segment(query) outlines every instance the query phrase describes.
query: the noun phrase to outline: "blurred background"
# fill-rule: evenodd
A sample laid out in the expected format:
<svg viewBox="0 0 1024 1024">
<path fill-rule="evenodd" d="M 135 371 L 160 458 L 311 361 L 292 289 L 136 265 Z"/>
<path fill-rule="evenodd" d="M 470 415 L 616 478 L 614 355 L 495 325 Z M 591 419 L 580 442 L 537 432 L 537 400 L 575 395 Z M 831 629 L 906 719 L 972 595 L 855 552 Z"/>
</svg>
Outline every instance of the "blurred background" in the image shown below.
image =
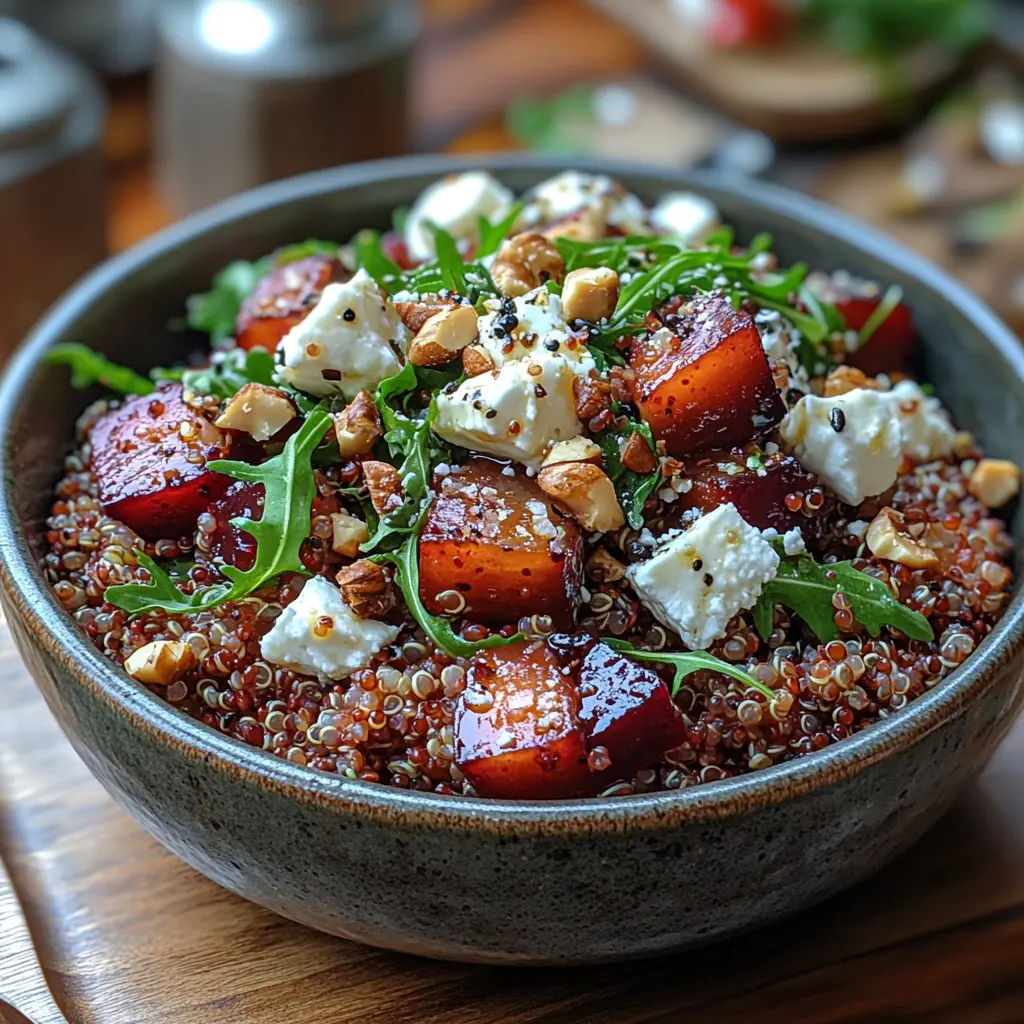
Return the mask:
<svg viewBox="0 0 1024 1024">
<path fill-rule="evenodd" d="M 574 154 L 609 154 L 669 164 L 722 167 L 803 189 L 882 227 L 957 273 L 1024 332 L 1024 0 L 374 0 L 0 0 L 0 353 L 9 350 L 53 299 L 106 253 L 123 249 L 189 212 L 266 180 L 358 159 L 435 150 L 465 154 L 515 148 Z"/>
</svg>

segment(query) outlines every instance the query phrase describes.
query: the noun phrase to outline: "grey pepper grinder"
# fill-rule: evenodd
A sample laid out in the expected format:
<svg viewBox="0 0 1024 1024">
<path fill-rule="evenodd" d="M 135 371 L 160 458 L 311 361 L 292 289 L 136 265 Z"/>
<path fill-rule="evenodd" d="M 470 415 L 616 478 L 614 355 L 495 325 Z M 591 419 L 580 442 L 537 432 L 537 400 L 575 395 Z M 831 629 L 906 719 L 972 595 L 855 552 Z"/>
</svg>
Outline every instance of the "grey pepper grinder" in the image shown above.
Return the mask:
<svg viewBox="0 0 1024 1024">
<path fill-rule="evenodd" d="M 163 198 L 173 212 L 181 216 L 250 187 L 290 175 L 352 161 L 402 153 L 408 145 L 406 78 L 408 55 L 420 24 L 415 0 L 166 0 L 159 19 L 155 109 L 155 151 L 157 180 Z"/>
<path fill-rule="evenodd" d="M 105 167 L 99 144 L 107 106 L 98 82 L 78 62 L 47 44 L 19 22 L 0 17 L 0 360 L 5 359 L 39 316 L 76 279 L 100 261 L 106 254 Z"/>
</svg>

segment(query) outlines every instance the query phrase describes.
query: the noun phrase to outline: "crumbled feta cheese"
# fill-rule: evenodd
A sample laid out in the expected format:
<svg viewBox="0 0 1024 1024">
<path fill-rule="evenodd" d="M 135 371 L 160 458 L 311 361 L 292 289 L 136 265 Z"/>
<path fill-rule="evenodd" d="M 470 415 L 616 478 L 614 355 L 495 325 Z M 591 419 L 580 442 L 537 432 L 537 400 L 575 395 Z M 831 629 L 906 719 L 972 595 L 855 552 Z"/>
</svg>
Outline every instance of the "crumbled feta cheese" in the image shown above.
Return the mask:
<svg viewBox="0 0 1024 1024">
<path fill-rule="evenodd" d="M 529 357 L 505 364 L 497 369 L 465 380 L 452 394 L 439 393 L 433 431 L 451 444 L 519 462 L 534 470 L 541 464 L 545 447 L 551 442 L 567 439 L 581 434 L 582 426 L 576 416 L 573 389 L 574 369 L 567 359 L 540 350 Z"/>
<path fill-rule="evenodd" d="M 428 187 L 418 198 L 407 215 L 404 228 L 404 237 L 409 254 L 416 261 L 432 260 L 436 255 L 433 235 L 429 227 L 431 223 L 443 229 L 457 239 L 478 241 L 479 221 L 481 215 L 493 223 L 506 216 L 514 205 L 514 194 L 486 171 L 470 171 L 447 176 Z"/>
<path fill-rule="evenodd" d="M 606 225 L 620 228 L 627 234 L 641 234 L 647 231 L 647 211 L 641 200 L 607 175 L 593 175 L 578 171 L 567 170 L 539 184 L 525 196 L 526 204 L 520 219 L 521 226 L 527 228 L 556 223 L 567 219 L 584 209 L 593 209 L 601 215 Z"/>
<path fill-rule="evenodd" d="M 763 321 L 759 316 L 755 320 L 761 335 L 762 346 L 767 358 L 773 362 L 783 364 L 788 367 L 792 384 L 801 390 L 809 390 L 809 377 L 798 356 L 798 348 L 801 334 L 787 322 L 778 316 Z"/>
<path fill-rule="evenodd" d="M 783 536 L 783 545 L 784 553 L 788 556 L 795 556 L 806 552 L 806 546 L 800 527 L 794 527 L 786 532 Z"/>
<path fill-rule="evenodd" d="M 890 391 L 884 393 L 889 399 L 901 426 L 903 435 L 902 452 L 918 462 L 924 462 L 945 456 L 953 451 L 956 432 L 938 399 L 926 395 L 916 383 L 908 380 L 900 382 Z"/>
<path fill-rule="evenodd" d="M 847 531 L 853 536 L 863 541 L 870 523 L 864 520 L 855 520 L 847 523 Z"/>
<path fill-rule="evenodd" d="M 394 347 L 404 348 L 408 340 L 408 332 L 389 298 L 383 297 L 375 281 L 362 268 L 349 282 L 329 284 L 314 309 L 282 339 L 277 348 L 277 380 L 317 397 L 341 394 L 352 400 L 361 389 L 373 392 L 382 380 L 398 372 L 402 368 Z"/>
<path fill-rule="evenodd" d="M 562 355 L 572 363 L 578 363 L 577 372 L 584 374 L 596 365 L 586 345 L 574 339 L 569 340 L 560 297 L 541 287 L 525 295 L 511 300 L 489 299 L 484 302 L 485 313 L 478 320 L 479 343 L 490 355 L 496 368 L 541 350 Z"/>
<path fill-rule="evenodd" d="M 377 652 L 398 638 L 399 628 L 385 623 L 358 617 L 344 601 L 338 587 L 322 577 L 316 576 L 307 581 L 298 597 L 286 607 L 261 642 L 261 654 L 271 663 L 326 679 L 339 680 L 362 668 L 368 666 Z"/>
<path fill-rule="evenodd" d="M 725 635 L 729 621 L 740 611 L 754 606 L 764 585 L 776 575 L 779 557 L 757 529 L 746 523 L 732 504 L 725 504 L 697 520 L 691 527 L 658 548 L 649 560 L 629 567 L 626 575 L 640 599 L 658 621 L 677 632 L 688 647 L 695 650 L 706 649 L 712 641 Z"/>
<path fill-rule="evenodd" d="M 770 542 L 779 538 L 779 534 L 777 529 L 773 527 L 769 527 L 762 530 L 761 533 L 763 539 Z"/>
<path fill-rule="evenodd" d="M 857 505 L 867 497 L 880 494 L 894 484 L 902 458 L 902 431 L 889 398 L 883 393 L 868 389 L 855 389 L 843 395 L 829 398 L 806 395 L 791 409 L 778 428 L 783 441 L 804 467 L 812 471 L 846 503 Z"/>
<path fill-rule="evenodd" d="M 688 245 L 700 244 L 720 223 L 720 214 L 715 204 L 705 197 L 690 192 L 671 192 L 662 196 L 650 212 L 650 223 L 658 232 L 681 238 Z"/>
</svg>

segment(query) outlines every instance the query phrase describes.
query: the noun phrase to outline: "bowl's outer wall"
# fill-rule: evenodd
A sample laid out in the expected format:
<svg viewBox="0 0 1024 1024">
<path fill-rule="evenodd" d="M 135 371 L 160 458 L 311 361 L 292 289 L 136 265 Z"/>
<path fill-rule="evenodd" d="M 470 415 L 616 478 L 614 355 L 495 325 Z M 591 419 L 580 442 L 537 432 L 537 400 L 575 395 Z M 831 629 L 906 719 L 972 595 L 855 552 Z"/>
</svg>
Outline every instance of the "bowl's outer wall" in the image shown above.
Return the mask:
<svg viewBox="0 0 1024 1024">
<path fill-rule="evenodd" d="M 61 725 L 88 766 L 154 835 L 193 866 L 230 889 L 298 921 L 372 944 L 446 958 L 523 963 L 570 963 L 644 955 L 710 940 L 806 907 L 877 869 L 921 834 L 986 762 L 1022 703 L 1019 627 L 975 658 L 979 679 L 960 694 L 951 680 L 898 716 L 898 724 L 871 731 L 805 763 L 680 794 L 598 803 L 572 810 L 414 797 L 283 766 L 183 718 L 120 674 L 108 675 L 28 567 L 25 543 L 15 529 L 5 541 L 4 604 L 19 648 Z M 437 163 L 417 174 L 393 164 L 379 177 L 342 190 L 329 174 L 309 178 L 303 195 L 240 215 L 121 275 L 113 272 L 71 297 L 29 345 L 79 340 L 141 370 L 185 354 L 182 335 L 153 327 L 180 317 L 183 295 L 202 288 L 225 262 L 307 236 L 346 238 L 361 226 L 388 224 L 391 208 L 406 203 L 440 171 Z M 720 191 L 699 180 L 743 238 L 769 229 L 783 258 L 901 283 L 927 339 L 924 371 L 964 426 L 979 432 L 992 452 L 1024 462 L 1024 372 L 1005 347 L 994 346 L 970 316 L 918 277 L 787 213 L 791 199 L 763 209 L 756 196 Z M 41 367 L 18 397 L 4 451 L 4 491 L 18 517 L 38 530 L 83 397 L 68 388 L 65 370 Z M 615 170 L 648 200 L 687 181 L 685 176 Z M 518 190 L 544 177 L 549 165 L 508 170 L 504 179 Z"/>
</svg>

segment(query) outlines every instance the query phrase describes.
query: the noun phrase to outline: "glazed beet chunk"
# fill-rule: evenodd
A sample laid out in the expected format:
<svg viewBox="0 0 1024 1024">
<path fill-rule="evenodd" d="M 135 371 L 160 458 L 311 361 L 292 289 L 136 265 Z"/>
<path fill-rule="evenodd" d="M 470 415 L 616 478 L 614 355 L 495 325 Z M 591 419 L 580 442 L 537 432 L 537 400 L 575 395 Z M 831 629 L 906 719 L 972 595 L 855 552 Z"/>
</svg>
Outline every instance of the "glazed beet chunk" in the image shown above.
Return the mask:
<svg viewBox="0 0 1024 1024">
<path fill-rule="evenodd" d="M 665 752 L 678 746 L 685 740 L 685 725 L 666 684 L 656 672 L 620 655 L 605 644 L 598 643 L 588 653 L 580 669 L 579 690 L 581 697 L 580 719 L 590 749 L 600 746 L 606 747 L 611 760 L 610 768 L 601 773 L 610 782 L 620 778 L 629 779 L 639 770 L 659 763 Z"/>
<path fill-rule="evenodd" d="M 657 439 L 664 441 L 669 454 L 677 458 L 717 448 L 724 449 L 744 444 L 782 419 L 786 412 L 753 319 L 745 312 L 736 311 L 723 295 L 699 295 L 687 301 L 667 322 L 667 326 L 637 338 L 632 345 L 630 362 L 634 373 L 633 398 Z"/>
<path fill-rule="evenodd" d="M 506 477 L 500 465 L 485 459 L 471 459 L 461 471 L 434 482 L 436 496 L 421 534 L 419 558 L 421 599 L 433 614 L 457 612 L 466 618 L 489 625 L 515 624 L 524 616 L 547 615 L 557 629 L 570 629 L 581 594 L 583 539 L 577 524 L 556 512 L 535 481 L 519 471 Z"/>
<path fill-rule="evenodd" d="M 91 429 L 92 462 L 99 486 L 99 497 L 106 514 L 127 524 L 146 539 L 177 538 L 195 529 L 197 518 L 211 502 L 222 496 L 232 481 L 228 476 L 207 470 L 207 463 L 226 457 L 231 445 L 230 437 L 182 402 L 181 384 L 167 385 L 150 395 L 133 398 L 100 419 Z"/>
<path fill-rule="evenodd" d="M 684 476 L 691 481 L 691 489 L 680 497 L 679 507 L 683 509 L 697 508 L 703 513 L 711 512 L 722 504 L 732 503 L 747 522 L 759 529 L 775 528 L 781 533 L 797 526 L 806 526 L 807 519 L 802 510 L 803 497 L 818 486 L 817 476 L 805 471 L 796 459 L 781 452 L 768 455 L 752 450 L 714 453 L 704 457 L 687 461 Z"/>
<path fill-rule="evenodd" d="M 917 336 L 911 312 L 908 306 L 899 302 L 864 345 L 850 356 L 850 363 L 870 376 L 905 369 L 916 344 Z M 837 300 L 836 306 L 845 318 L 848 330 L 859 331 L 868 321 L 880 304 L 881 298 L 850 297 Z"/>
<path fill-rule="evenodd" d="M 563 675 L 560 661 L 544 641 L 528 641 L 483 652 L 469 666 L 466 688 L 459 698 L 455 720 L 455 762 L 480 796 L 503 799 L 563 799 L 592 794 L 598 785 L 587 764 L 588 752 L 579 719 L 580 700 L 573 674 Z"/>
<path fill-rule="evenodd" d="M 240 310 L 236 325 L 236 339 L 239 347 L 249 350 L 259 346 L 273 352 L 282 338 L 306 316 L 321 298 L 324 288 L 330 283 L 343 280 L 347 275 L 339 261 L 323 256 L 314 256 L 276 267 L 259 282 Z"/>
</svg>

